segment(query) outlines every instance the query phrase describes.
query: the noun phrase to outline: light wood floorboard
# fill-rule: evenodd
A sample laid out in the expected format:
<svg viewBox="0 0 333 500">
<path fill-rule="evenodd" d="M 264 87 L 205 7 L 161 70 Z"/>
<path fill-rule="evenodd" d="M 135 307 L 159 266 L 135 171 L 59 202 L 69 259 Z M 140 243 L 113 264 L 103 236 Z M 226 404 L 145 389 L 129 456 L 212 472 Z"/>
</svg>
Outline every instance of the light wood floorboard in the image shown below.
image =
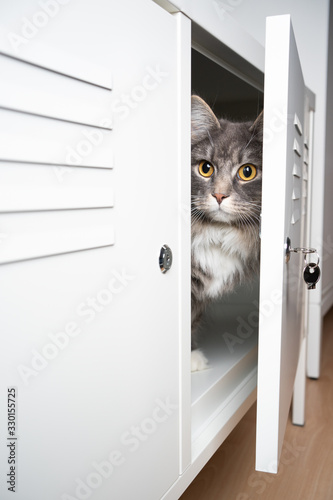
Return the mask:
<svg viewBox="0 0 333 500">
<path fill-rule="evenodd" d="M 279 473 L 274 475 L 254 471 L 255 453 L 255 427 L 256 405 L 253 406 L 221 446 L 181 497 L 181 500 L 333 500 L 333 308 L 324 319 L 322 372 L 319 380 L 307 380 L 306 393 L 306 423 L 304 427 L 293 426 L 289 418 L 282 452 Z"/>
</svg>

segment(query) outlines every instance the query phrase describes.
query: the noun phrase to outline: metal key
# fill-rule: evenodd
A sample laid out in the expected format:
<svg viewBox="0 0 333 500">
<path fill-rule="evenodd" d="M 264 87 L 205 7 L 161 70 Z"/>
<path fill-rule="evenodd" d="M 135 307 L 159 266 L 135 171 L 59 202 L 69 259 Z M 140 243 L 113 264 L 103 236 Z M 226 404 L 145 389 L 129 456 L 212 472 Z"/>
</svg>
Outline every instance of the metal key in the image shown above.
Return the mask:
<svg viewBox="0 0 333 500">
<path fill-rule="evenodd" d="M 303 272 L 303 276 L 304 280 L 307 285 L 308 290 L 316 288 L 316 284 L 319 280 L 320 276 L 320 269 L 318 264 L 311 262 L 305 266 Z"/>
</svg>

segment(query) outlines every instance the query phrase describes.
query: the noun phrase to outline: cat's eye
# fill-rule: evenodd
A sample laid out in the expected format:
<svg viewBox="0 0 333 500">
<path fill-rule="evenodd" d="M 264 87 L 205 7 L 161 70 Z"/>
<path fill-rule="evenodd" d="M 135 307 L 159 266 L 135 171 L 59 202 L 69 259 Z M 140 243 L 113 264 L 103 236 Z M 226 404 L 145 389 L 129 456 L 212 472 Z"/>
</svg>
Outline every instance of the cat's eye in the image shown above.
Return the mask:
<svg viewBox="0 0 333 500">
<path fill-rule="evenodd" d="M 255 178 L 256 174 L 257 174 L 257 170 L 255 166 L 249 163 L 248 163 L 239 168 L 238 172 L 237 174 L 240 179 L 244 181 L 249 181 Z"/>
<path fill-rule="evenodd" d="M 210 175 L 212 175 L 214 171 L 214 167 L 207 161 L 206 160 L 202 160 L 199 165 L 199 172 L 202 176 L 207 178 L 212 176 Z"/>
</svg>

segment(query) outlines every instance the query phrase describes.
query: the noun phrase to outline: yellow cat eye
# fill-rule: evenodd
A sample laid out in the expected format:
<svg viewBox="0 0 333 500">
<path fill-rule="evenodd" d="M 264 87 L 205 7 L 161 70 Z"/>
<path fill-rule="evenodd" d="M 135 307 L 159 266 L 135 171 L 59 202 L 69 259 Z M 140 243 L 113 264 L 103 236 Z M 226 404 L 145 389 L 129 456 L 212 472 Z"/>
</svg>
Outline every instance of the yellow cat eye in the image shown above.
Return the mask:
<svg viewBox="0 0 333 500">
<path fill-rule="evenodd" d="M 207 178 L 212 176 L 212 175 L 214 171 L 214 167 L 208 162 L 206 160 L 202 160 L 199 165 L 199 172 L 202 176 Z"/>
<path fill-rule="evenodd" d="M 238 177 L 242 180 L 245 181 L 249 181 L 255 178 L 257 171 L 256 167 L 252 164 L 248 163 L 240 167 L 237 173 Z"/>
</svg>

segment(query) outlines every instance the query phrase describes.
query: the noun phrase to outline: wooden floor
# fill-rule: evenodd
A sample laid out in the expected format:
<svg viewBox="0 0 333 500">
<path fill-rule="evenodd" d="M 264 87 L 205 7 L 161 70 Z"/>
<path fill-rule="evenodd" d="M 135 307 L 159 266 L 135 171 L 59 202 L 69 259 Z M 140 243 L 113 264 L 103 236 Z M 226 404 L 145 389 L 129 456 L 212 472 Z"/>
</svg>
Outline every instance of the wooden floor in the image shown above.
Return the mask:
<svg viewBox="0 0 333 500">
<path fill-rule="evenodd" d="M 333 500 L 333 308 L 324 318 L 322 373 L 319 380 L 307 380 L 306 423 L 304 427 L 297 427 L 288 422 L 281 458 L 279 473 L 274 475 L 254 471 L 255 427 L 256 405 L 252 407 L 181 497 L 181 500 Z"/>
</svg>

